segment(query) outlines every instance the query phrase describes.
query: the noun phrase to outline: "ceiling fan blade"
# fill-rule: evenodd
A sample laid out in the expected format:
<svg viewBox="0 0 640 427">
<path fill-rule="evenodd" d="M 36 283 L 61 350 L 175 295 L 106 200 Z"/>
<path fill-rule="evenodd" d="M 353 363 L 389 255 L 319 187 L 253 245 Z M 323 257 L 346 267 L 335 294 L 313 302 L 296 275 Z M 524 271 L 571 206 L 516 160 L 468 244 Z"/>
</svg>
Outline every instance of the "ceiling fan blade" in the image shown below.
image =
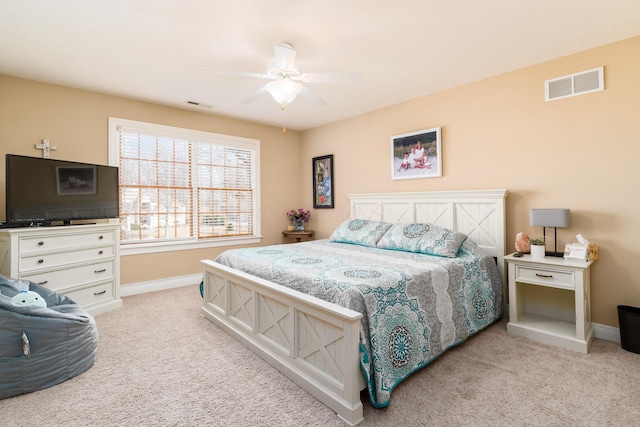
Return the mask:
<svg viewBox="0 0 640 427">
<path fill-rule="evenodd" d="M 323 99 L 311 91 L 307 88 L 303 86 L 299 94 L 298 93 L 298 98 L 299 98 L 315 107 L 322 107 L 327 103 Z"/>
<path fill-rule="evenodd" d="M 275 68 L 282 70 L 295 70 L 295 65 L 296 52 L 293 48 L 293 45 L 286 43 L 282 43 L 274 45 L 275 61 Z"/>
<path fill-rule="evenodd" d="M 268 92 L 265 85 L 258 90 L 254 93 L 243 100 L 241 101 L 243 104 L 247 104 L 251 103 L 255 101 L 261 97 L 266 94 L 268 94 Z"/>
<path fill-rule="evenodd" d="M 359 73 L 304 73 L 300 75 L 299 80 L 310 83 L 360 83 L 363 79 L 363 75 Z"/>
<path fill-rule="evenodd" d="M 213 74 L 217 74 L 230 75 L 250 77 L 263 78 L 270 78 L 268 75 L 263 73 L 247 72 L 228 70 L 203 69 L 202 71 Z"/>
</svg>

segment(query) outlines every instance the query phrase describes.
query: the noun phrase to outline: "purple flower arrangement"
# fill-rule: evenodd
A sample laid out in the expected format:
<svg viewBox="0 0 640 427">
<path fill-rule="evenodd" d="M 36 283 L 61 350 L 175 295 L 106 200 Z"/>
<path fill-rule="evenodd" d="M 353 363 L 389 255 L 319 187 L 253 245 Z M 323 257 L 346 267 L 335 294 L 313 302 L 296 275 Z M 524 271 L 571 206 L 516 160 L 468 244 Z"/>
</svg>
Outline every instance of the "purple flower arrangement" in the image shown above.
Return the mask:
<svg viewBox="0 0 640 427">
<path fill-rule="evenodd" d="M 301 220 L 305 222 L 309 222 L 311 217 L 310 211 L 301 208 L 297 209 L 293 209 L 287 212 L 286 214 L 290 221 L 299 221 Z"/>
</svg>

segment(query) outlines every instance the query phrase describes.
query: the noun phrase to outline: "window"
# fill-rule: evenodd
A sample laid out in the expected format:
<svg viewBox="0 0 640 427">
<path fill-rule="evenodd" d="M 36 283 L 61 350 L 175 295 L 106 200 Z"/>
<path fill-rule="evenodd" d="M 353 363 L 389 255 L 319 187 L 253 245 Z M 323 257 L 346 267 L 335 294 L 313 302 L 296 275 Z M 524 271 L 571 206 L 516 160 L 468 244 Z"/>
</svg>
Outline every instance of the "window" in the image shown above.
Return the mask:
<svg viewBox="0 0 640 427">
<path fill-rule="evenodd" d="M 199 247 L 254 243 L 259 242 L 259 141 L 255 140 L 114 118 L 109 118 L 109 156 L 111 165 L 119 166 L 120 192 L 121 248 L 123 254 L 142 253 Z"/>
</svg>

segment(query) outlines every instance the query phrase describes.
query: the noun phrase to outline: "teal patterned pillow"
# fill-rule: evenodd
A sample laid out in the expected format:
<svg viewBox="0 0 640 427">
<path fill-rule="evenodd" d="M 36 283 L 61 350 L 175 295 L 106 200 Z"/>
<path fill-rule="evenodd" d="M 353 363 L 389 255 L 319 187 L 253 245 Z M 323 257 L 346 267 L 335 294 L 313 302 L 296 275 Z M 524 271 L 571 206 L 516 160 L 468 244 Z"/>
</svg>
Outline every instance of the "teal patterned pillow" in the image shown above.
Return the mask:
<svg viewBox="0 0 640 427">
<path fill-rule="evenodd" d="M 379 221 L 373 221 L 357 219 L 347 220 L 340 224 L 334 231 L 330 237 L 330 241 L 335 242 L 356 244 L 358 245 L 376 247 L 376 243 L 387 231 L 393 224 Z"/>
<path fill-rule="evenodd" d="M 465 234 L 460 233 L 429 223 L 414 223 L 410 224 L 394 224 L 381 239 L 377 243 L 378 248 L 420 253 L 452 258 L 457 256 L 458 251 L 460 247 L 467 238 Z"/>
</svg>

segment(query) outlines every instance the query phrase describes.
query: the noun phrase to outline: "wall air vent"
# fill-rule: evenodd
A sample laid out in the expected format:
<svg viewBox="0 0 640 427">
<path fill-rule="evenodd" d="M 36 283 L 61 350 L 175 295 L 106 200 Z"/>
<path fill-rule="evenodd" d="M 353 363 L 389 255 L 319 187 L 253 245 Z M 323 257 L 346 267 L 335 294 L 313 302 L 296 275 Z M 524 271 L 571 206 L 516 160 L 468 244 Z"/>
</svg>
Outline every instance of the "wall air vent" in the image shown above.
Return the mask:
<svg viewBox="0 0 640 427">
<path fill-rule="evenodd" d="M 604 90 L 604 67 L 600 67 L 594 69 L 554 79 L 545 81 L 545 101 L 549 101 L 583 94 L 598 91 Z"/>
</svg>

